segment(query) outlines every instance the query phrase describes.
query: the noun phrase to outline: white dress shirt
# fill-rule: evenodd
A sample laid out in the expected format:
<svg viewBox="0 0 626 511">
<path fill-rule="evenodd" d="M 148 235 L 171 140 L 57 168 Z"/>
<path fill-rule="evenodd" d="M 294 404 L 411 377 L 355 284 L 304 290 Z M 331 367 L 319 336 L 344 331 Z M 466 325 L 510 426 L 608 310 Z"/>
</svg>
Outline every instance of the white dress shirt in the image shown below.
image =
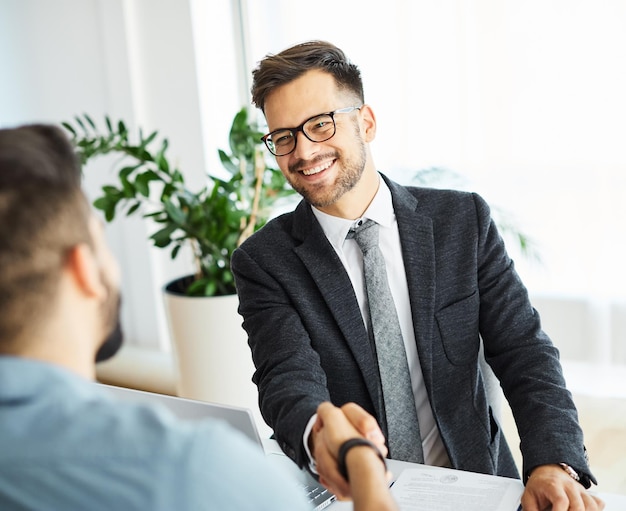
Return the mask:
<svg viewBox="0 0 626 511">
<path fill-rule="evenodd" d="M 397 311 L 405 346 L 421 435 L 425 464 L 439 466 L 451 466 L 435 421 L 424 383 L 418 355 L 411 313 L 409 294 L 398 229 L 390 191 L 384 180 L 379 177 L 379 190 L 361 219 L 350 220 L 332 216 L 312 208 L 324 232 L 343 264 L 351 280 L 366 327 L 369 313 L 363 273 L 363 255 L 355 240 L 346 238 L 349 230 L 357 225 L 360 220 L 371 219 L 379 224 L 379 246 L 385 260 L 390 288 Z M 305 432 L 304 444 L 308 451 L 308 437 L 315 418 L 312 418 Z"/>
</svg>

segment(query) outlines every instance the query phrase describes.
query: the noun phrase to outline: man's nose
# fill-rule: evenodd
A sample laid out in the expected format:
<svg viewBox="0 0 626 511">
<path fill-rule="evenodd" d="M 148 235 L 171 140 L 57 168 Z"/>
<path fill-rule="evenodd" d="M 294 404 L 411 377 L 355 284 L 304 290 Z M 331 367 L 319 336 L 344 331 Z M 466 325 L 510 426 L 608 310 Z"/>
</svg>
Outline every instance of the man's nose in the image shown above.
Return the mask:
<svg viewBox="0 0 626 511">
<path fill-rule="evenodd" d="M 319 151 L 320 144 L 312 141 L 305 135 L 303 131 L 296 132 L 296 146 L 293 153 L 296 158 L 304 160 L 308 160 L 313 155 Z"/>
</svg>

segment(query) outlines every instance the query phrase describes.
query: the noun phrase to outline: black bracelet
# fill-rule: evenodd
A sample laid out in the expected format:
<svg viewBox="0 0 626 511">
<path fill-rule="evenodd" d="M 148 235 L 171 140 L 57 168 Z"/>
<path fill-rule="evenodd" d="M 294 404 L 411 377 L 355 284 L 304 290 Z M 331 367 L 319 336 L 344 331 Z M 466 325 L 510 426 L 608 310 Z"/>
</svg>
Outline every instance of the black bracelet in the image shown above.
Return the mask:
<svg viewBox="0 0 626 511">
<path fill-rule="evenodd" d="M 349 481 L 349 477 L 346 462 L 346 457 L 349 450 L 354 447 L 359 446 L 367 446 L 373 449 L 384 464 L 386 471 L 386 461 L 382 454 L 376 445 L 370 441 L 364 438 L 355 438 L 345 441 L 340 447 L 338 453 L 338 468 L 340 473 L 346 481 Z"/>
</svg>

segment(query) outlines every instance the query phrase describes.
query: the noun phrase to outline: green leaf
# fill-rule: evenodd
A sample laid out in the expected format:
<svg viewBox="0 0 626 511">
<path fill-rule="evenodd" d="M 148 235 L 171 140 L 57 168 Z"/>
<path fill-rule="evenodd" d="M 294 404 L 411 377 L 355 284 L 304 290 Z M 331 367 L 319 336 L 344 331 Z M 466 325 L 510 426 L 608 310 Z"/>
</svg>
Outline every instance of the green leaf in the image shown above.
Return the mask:
<svg viewBox="0 0 626 511">
<path fill-rule="evenodd" d="M 96 125 L 88 114 L 84 113 L 83 116 L 85 119 L 93 129 L 93 130 L 97 130 Z"/>
<path fill-rule="evenodd" d="M 111 201 L 109 198 L 105 197 L 101 197 L 93 201 L 93 206 L 97 209 L 104 211 L 108 208 Z"/>
<path fill-rule="evenodd" d="M 179 244 L 175 246 L 174 247 L 172 250 L 170 255 L 171 259 L 175 259 L 176 258 L 178 254 L 180 249 L 181 249 L 181 245 Z"/>
<path fill-rule="evenodd" d="M 184 179 L 182 173 L 177 169 L 175 169 L 172 175 L 172 180 L 175 182 L 180 183 L 184 183 Z"/>
<path fill-rule="evenodd" d="M 146 181 L 146 182 L 153 181 L 160 181 L 161 179 L 159 175 L 155 172 L 152 170 L 147 170 L 140 175 L 142 179 Z"/>
<path fill-rule="evenodd" d="M 246 138 L 248 131 L 248 122 L 247 124 L 248 115 L 247 108 L 243 107 L 236 115 L 233 121 L 229 135 L 229 142 L 232 153 L 238 157 L 241 155 L 242 151 L 241 147 Z"/>
<path fill-rule="evenodd" d="M 164 212 L 160 211 L 154 211 L 156 212 L 148 213 L 144 214 L 143 217 L 146 218 L 154 218 L 162 214 Z"/>
<path fill-rule="evenodd" d="M 130 216 L 131 215 L 140 207 L 141 203 L 138 201 L 132 205 L 128 210 L 126 213 L 126 216 Z"/>
<path fill-rule="evenodd" d="M 86 128 L 84 124 L 79 116 L 76 116 L 75 119 L 76 121 L 86 134 L 88 133 Z"/>
<path fill-rule="evenodd" d="M 113 134 L 113 130 L 110 118 L 108 117 L 110 116 L 105 116 L 105 123 L 110 134 Z"/>
<path fill-rule="evenodd" d="M 150 193 L 149 187 L 150 177 L 144 173 L 137 176 L 135 183 L 136 191 L 145 197 L 149 197 L 149 191 Z"/>
<path fill-rule="evenodd" d="M 194 280 L 187 289 L 186 293 L 190 296 L 212 296 L 205 294 L 205 288 L 207 287 L 205 279 Z"/>
<path fill-rule="evenodd" d="M 115 216 L 115 212 L 117 201 L 108 199 L 107 197 L 103 197 L 96 199 L 93 203 L 94 207 L 104 212 L 105 218 L 107 222 L 111 222 Z"/>
<path fill-rule="evenodd" d="M 171 224 L 161 229 L 149 237 L 153 240 L 155 246 L 161 248 L 165 247 L 170 244 L 171 240 L 171 236 L 173 232 L 177 229 L 176 225 Z"/>
<path fill-rule="evenodd" d="M 168 214 L 172 220 L 174 222 L 178 225 L 183 225 L 186 221 L 186 216 L 184 212 L 172 202 L 169 199 L 164 202 L 165 209 Z"/>
<path fill-rule="evenodd" d="M 225 168 L 232 175 L 239 173 L 239 168 L 223 150 L 219 149 L 218 152 L 220 160 L 222 164 Z"/>
<path fill-rule="evenodd" d="M 77 134 L 73 127 L 68 123 L 66 122 L 62 122 L 61 125 L 67 130 L 68 130 L 75 138 Z"/>
<path fill-rule="evenodd" d="M 131 166 L 123 167 L 119 172 L 119 176 L 120 180 L 124 181 L 127 180 L 129 175 L 140 166 L 138 165 L 136 166 Z"/>
<path fill-rule="evenodd" d="M 233 121 L 229 137 L 229 144 L 233 156 L 239 159 L 244 158 L 252 161 L 255 147 L 260 144 L 256 132 L 248 122 L 248 112 L 246 107 L 243 107 L 236 115 Z"/>
<path fill-rule="evenodd" d="M 161 195 L 160 200 L 163 204 L 174 192 L 175 194 L 176 190 L 174 186 L 170 183 L 166 183 L 163 188 Z"/>
<path fill-rule="evenodd" d="M 213 296 L 216 294 L 217 290 L 217 286 L 215 282 L 211 280 L 206 282 L 206 285 L 204 289 L 204 296 Z"/>
<path fill-rule="evenodd" d="M 121 196 L 121 190 L 120 190 L 114 186 L 108 185 L 103 185 L 102 188 L 103 193 L 108 196 L 118 197 Z"/>
<path fill-rule="evenodd" d="M 129 181 L 124 181 L 123 183 L 123 187 L 122 191 L 123 195 L 124 198 L 129 199 L 136 197 L 138 193 L 136 188 L 134 184 Z"/>
<path fill-rule="evenodd" d="M 142 146 L 127 146 L 125 150 L 126 153 L 133 157 L 141 162 L 152 161 L 153 159 L 152 155 Z"/>
<path fill-rule="evenodd" d="M 144 147 L 150 144 L 156 137 L 158 133 L 158 131 L 155 131 L 150 135 L 146 139 L 141 141 L 141 146 Z"/>
<path fill-rule="evenodd" d="M 155 157 L 155 162 L 158 168 L 164 172 L 169 174 L 169 163 L 166 158 L 165 153 L 168 147 L 169 143 L 167 139 L 163 139 L 162 146 L 161 148 Z"/>
<path fill-rule="evenodd" d="M 115 207 L 111 205 L 104 211 L 106 221 L 109 222 L 113 221 L 115 217 Z"/>
</svg>

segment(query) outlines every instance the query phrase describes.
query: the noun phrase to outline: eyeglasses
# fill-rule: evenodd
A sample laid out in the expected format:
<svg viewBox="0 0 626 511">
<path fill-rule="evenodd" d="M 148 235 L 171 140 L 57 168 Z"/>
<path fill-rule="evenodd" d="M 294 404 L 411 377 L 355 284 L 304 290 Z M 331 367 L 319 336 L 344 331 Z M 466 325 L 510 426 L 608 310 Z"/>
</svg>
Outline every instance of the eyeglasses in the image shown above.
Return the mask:
<svg viewBox="0 0 626 511">
<path fill-rule="evenodd" d="M 297 133 L 301 131 L 310 141 L 317 143 L 327 141 L 335 135 L 336 131 L 336 125 L 334 117 L 337 114 L 349 113 L 355 110 L 359 110 L 364 105 L 341 108 L 331 112 L 319 114 L 308 119 L 299 126 L 294 128 L 282 128 L 274 131 L 266 135 L 261 138 L 271 153 L 276 156 L 283 156 L 289 154 L 295 150 L 297 142 Z"/>
</svg>

